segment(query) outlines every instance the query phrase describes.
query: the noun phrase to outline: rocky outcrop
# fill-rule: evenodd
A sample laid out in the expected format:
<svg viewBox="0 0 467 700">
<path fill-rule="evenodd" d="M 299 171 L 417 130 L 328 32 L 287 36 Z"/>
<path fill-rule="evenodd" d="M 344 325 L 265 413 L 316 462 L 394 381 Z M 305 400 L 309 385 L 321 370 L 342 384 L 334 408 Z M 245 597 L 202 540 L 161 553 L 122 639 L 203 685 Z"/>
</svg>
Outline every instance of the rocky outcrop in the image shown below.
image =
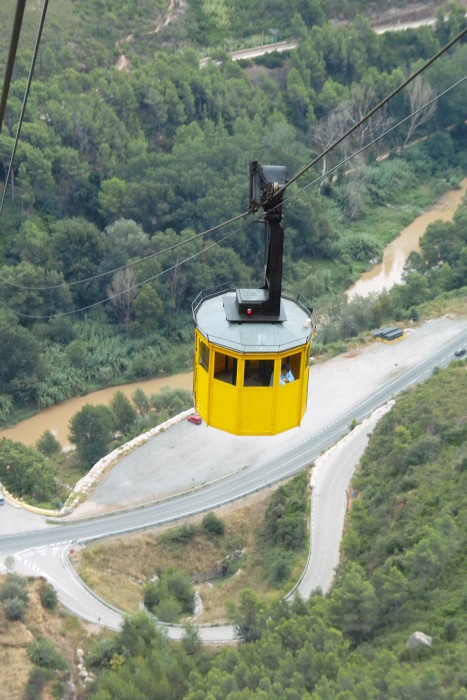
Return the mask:
<svg viewBox="0 0 467 700">
<path fill-rule="evenodd" d="M 409 649 L 413 648 L 426 647 L 431 647 L 432 643 L 432 637 L 425 634 L 419 631 L 415 631 L 409 638 L 405 646 Z"/>
</svg>

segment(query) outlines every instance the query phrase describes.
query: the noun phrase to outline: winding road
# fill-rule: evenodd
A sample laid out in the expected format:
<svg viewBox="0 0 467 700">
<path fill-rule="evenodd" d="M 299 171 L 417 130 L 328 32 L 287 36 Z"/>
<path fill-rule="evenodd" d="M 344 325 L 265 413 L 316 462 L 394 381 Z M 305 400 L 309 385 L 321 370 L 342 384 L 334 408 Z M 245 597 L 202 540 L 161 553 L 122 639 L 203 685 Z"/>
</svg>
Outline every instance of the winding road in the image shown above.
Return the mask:
<svg viewBox="0 0 467 700">
<path fill-rule="evenodd" d="M 445 317 L 409 330 L 404 340 L 391 346 L 376 342 L 358 352 L 344 355 L 310 368 L 309 409 L 301 427 L 282 435 L 280 442 L 269 439 L 273 449 L 263 452 L 264 459 L 252 462 L 254 439 L 242 442 L 244 466 L 201 488 L 192 489 L 188 482 L 183 493 L 162 499 L 144 507 L 123 510 L 102 516 L 55 525 L 48 523 L 41 517 L 17 511 L 8 503 L 0 509 L 0 531 L 5 532 L 4 522 L 10 522 L 9 534 L 0 537 L 0 560 L 4 563 L 7 556 L 14 557 L 16 570 L 47 578 L 57 590 L 60 601 L 69 609 L 86 620 L 114 629 L 121 626 L 122 613 L 102 601 L 86 588 L 71 565 L 70 554 L 74 548 L 89 541 L 148 528 L 182 519 L 236 500 L 299 472 L 314 462 L 310 554 L 306 568 L 295 589 L 305 598 L 318 587 L 324 592 L 329 589 L 339 557 L 339 547 L 346 507 L 345 491 L 368 441 L 368 436 L 382 413 L 396 395 L 411 385 L 427 378 L 436 366 L 445 366 L 454 359 L 454 350 L 467 343 L 467 319 Z M 232 449 L 232 438 L 206 427 L 200 431 L 186 422 L 177 426 L 180 432 L 188 430 L 193 453 L 198 449 L 217 462 L 225 463 L 225 457 L 219 453 L 220 445 L 225 444 L 227 450 Z M 224 643 L 234 641 L 234 629 L 229 625 L 199 625 L 200 638 L 209 643 Z M 170 637 L 177 640 L 183 636 L 183 628 L 172 626 L 167 628 Z M 175 444 L 170 445 L 170 430 L 165 433 L 167 448 L 175 454 Z M 360 424 L 350 433 L 351 421 Z M 18 525 L 12 529 L 13 516 Z"/>
</svg>

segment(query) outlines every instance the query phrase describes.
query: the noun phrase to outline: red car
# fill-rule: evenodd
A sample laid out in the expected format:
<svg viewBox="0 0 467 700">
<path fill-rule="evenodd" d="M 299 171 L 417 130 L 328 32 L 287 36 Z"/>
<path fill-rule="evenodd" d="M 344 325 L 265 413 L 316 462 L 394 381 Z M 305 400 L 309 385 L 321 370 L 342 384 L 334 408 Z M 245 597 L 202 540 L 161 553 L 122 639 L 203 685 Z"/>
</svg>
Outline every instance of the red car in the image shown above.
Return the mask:
<svg viewBox="0 0 467 700">
<path fill-rule="evenodd" d="M 198 425 L 202 423 L 202 418 L 197 414 L 192 414 L 194 415 L 190 415 L 187 420 L 192 423 Z"/>
</svg>

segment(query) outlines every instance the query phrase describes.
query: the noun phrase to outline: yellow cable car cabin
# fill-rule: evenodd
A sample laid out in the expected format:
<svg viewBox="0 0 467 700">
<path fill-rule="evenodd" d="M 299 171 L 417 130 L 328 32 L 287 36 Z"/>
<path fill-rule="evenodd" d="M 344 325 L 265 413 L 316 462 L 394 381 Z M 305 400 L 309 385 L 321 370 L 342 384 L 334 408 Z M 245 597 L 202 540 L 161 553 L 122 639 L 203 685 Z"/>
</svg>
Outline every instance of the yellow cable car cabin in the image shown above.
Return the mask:
<svg viewBox="0 0 467 700">
<path fill-rule="evenodd" d="M 230 290 L 210 295 L 201 293 L 193 304 L 195 328 L 194 375 L 193 393 L 195 408 L 208 425 L 238 435 L 273 435 L 300 425 L 307 403 L 310 348 L 315 329 L 311 310 L 300 301 L 281 296 L 283 233 L 281 225 L 281 197 L 274 196 L 285 183 L 285 169 L 281 166 L 260 166 L 256 162 L 251 164 L 250 191 L 250 211 L 254 211 L 260 201 L 264 209 L 268 249 L 264 288 Z"/>
</svg>

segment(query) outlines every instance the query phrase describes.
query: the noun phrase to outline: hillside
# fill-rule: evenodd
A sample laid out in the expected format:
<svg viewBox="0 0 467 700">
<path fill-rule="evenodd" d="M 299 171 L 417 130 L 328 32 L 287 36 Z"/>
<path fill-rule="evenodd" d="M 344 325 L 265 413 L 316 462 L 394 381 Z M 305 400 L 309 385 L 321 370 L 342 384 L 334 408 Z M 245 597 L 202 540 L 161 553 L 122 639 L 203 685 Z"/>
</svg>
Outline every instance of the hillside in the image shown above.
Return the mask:
<svg viewBox="0 0 467 700">
<path fill-rule="evenodd" d="M 48 584 L 42 579 L 32 578 L 16 578 L 15 574 L 0 575 L 0 587 L 2 603 L 0 607 L 0 666 L 2 673 L 0 696 L 3 700 L 39 700 L 39 698 L 73 698 L 78 696 L 71 694 L 72 689 L 83 687 L 83 681 L 79 679 L 77 650 L 90 644 L 92 639 L 100 637 L 100 630 L 91 625 L 87 626 L 56 603 L 56 598 L 44 598 L 43 590 L 48 590 Z M 6 587 L 11 579 L 22 582 L 19 586 L 20 595 L 26 599 L 25 612 L 17 617 L 7 603 Z"/>
<path fill-rule="evenodd" d="M 329 595 L 324 599 L 318 594 L 303 602 L 266 604 L 250 590 L 244 590 L 233 616 L 243 643 L 237 650 L 226 649 L 212 655 L 201 648 L 192 629 L 185 643 L 172 647 L 141 614 L 126 623 L 123 633 L 110 644 L 95 644 L 87 658 L 94 669 L 109 661 L 112 669 L 102 672 L 94 698 L 119 700 L 152 697 L 153 688 L 163 688 L 166 698 L 233 700 L 276 699 L 369 698 L 462 700 L 465 696 L 465 670 L 467 659 L 465 608 L 466 552 L 466 418 L 463 398 L 467 389 L 466 362 L 453 362 L 447 369 L 438 371 L 424 384 L 407 391 L 382 420 L 372 436 L 353 487 L 355 495 L 342 546 L 343 555 L 339 574 Z M 406 643 L 415 630 L 431 638 L 429 645 L 409 649 Z M 154 664 L 156 658 L 170 660 L 170 664 Z"/>
</svg>

